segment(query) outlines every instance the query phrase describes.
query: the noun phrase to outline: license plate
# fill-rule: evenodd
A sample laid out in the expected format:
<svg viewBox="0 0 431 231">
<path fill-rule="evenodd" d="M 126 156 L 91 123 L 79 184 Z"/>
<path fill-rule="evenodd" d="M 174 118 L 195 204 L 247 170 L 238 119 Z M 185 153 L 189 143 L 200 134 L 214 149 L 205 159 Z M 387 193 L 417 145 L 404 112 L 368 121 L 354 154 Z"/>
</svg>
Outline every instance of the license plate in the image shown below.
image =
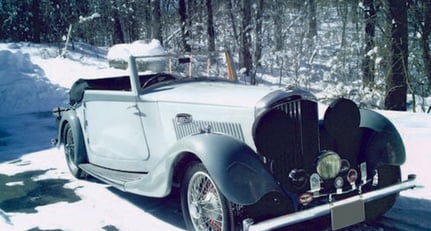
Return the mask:
<svg viewBox="0 0 431 231">
<path fill-rule="evenodd" d="M 336 230 L 350 226 L 365 221 L 365 210 L 364 201 L 362 200 L 358 200 L 353 202 L 341 205 L 335 206 L 331 208 L 331 216 L 332 230 Z"/>
</svg>

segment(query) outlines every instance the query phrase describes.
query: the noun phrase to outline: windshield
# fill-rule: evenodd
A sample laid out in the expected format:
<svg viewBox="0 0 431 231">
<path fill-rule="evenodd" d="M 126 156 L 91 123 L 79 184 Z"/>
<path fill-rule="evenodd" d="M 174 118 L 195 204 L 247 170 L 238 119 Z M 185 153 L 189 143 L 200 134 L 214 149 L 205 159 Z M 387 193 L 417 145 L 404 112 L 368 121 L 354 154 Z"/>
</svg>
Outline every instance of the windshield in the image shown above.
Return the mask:
<svg viewBox="0 0 431 231">
<path fill-rule="evenodd" d="M 139 75 L 146 74 L 151 75 L 149 74 L 163 73 L 170 74 L 178 78 L 195 78 L 199 77 L 220 78 L 236 81 L 237 79 L 231 60 L 231 55 L 227 52 L 210 52 L 212 53 L 198 54 L 173 54 L 150 56 L 144 56 L 132 57 L 136 66 Z"/>
</svg>

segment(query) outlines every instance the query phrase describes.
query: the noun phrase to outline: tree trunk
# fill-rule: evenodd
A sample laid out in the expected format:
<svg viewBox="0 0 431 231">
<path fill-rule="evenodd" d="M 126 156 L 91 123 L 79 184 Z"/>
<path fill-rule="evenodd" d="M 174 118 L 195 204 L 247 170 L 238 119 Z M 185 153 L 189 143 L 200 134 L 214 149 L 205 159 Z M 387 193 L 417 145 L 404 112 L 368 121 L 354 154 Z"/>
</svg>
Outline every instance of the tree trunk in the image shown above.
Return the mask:
<svg viewBox="0 0 431 231">
<path fill-rule="evenodd" d="M 254 62 L 256 67 L 260 66 L 261 64 L 260 60 L 262 56 L 263 38 L 263 33 L 262 29 L 263 25 L 263 10 L 264 0 L 257 0 L 256 5 L 257 3 L 256 14 L 256 19 L 255 38 L 255 43 Z"/>
<path fill-rule="evenodd" d="M 128 30 L 128 41 L 131 42 L 138 40 L 140 36 L 139 35 L 138 8 L 137 2 L 133 1 L 129 1 L 131 2 L 127 2 L 127 8 L 128 8 L 126 17 Z"/>
<path fill-rule="evenodd" d="M 273 16 L 272 16 L 274 24 L 274 33 L 275 49 L 276 51 L 280 51 L 283 50 L 284 46 L 284 35 L 282 30 L 283 28 L 283 23 L 282 19 L 283 11 L 283 7 L 280 6 L 278 1 L 275 1 L 273 4 L 272 9 L 273 7 Z"/>
<path fill-rule="evenodd" d="M 227 0 L 227 8 L 228 6 L 229 17 L 231 21 L 233 33 L 234 39 L 235 40 L 233 44 L 234 48 L 233 49 L 234 52 L 236 52 L 236 50 L 238 42 L 238 37 L 237 26 L 234 14 L 234 7 L 232 3 L 233 0 Z"/>
<path fill-rule="evenodd" d="M 252 22 L 251 15 L 251 0 L 242 0 L 241 10 L 242 12 L 241 36 L 240 59 L 240 64 L 242 68 L 246 68 L 244 74 L 251 77 L 250 83 L 253 85 L 257 83 L 256 82 L 254 76 L 251 76 L 252 67 L 253 63 L 252 64 L 251 43 Z"/>
<path fill-rule="evenodd" d="M 309 41 L 313 41 L 313 40 L 317 35 L 317 21 L 316 4 L 316 0 L 308 0 L 308 32 L 307 34 Z"/>
<path fill-rule="evenodd" d="M 420 42 L 421 42 L 422 52 L 422 56 L 424 64 L 429 86 L 431 87 L 431 57 L 429 45 L 430 40 L 431 28 L 431 0 L 423 0 L 423 16 L 424 14 L 423 23 L 422 36 Z"/>
<path fill-rule="evenodd" d="M 189 31 L 187 27 L 187 11 L 186 4 L 185 0 L 179 0 L 179 8 L 180 20 L 181 28 L 182 42 L 184 51 L 189 52 L 191 51 L 191 48 L 188 42 L 189 38 Z"/>
<path fill-rule="evenodd" d="M 32 41 L 36 43 L 40 43 L 41 27 L 40 12 L 40 1 L 38 0 L 33 0 L 32 3 L 32 13 L 33 19 L 32 17 L 33 29 L 33 35 Z"/>
<path fill-rule="evenodd" d="M 155 39 L 159 40 L 161 44 L 163 44 L 162 29 L 161 15 L 160 0 L 153 0 L 151 1 L 152 7 L 152 37 Z"/>
<path fill-rule="evenodd" d="M 145 0 L 145 2 L 143 6 L 143 18 L 142 16 L 143 24 L 143 29 L 144 33 L 143 38 L 149 40 L 153 38 L 153 24 L 152 26 L 153 15 L 152 0 Z"/>
<path fill-rule="evenodd" d="M 211 52 L 215 51 L 215 36 L 214 23 L 212 5 L 212 0 L 206 0 L 207 16 L 207 24 L 208 42 L 208 50 Z"/>
<path fill-rule="evenodd" d="M 119 16 L 118 4 L 116 0 L 115 0 L 111 3 L 113 4 L 112 11 L 113 24 L 113 42 L 114 44 L 123 43 L 125 42 L 123 30 Z"/>
<path fill-rule="evenodd" d="M 374 74 L 375 70 L 374 65 L 374 61 L 371 55 L 369 55 L 369 52 L 374 49 L 375 26 L 376 24 L 376 10 L 374 4 L 374 0 L 363 0 L 365 21 L 365 48 L 362 66 L 363 78 L 363 87 L 371 87 L 374 83 L 375 76 Z"/>
<path fill-rule="evenodd" d="M 408 43 L 407 10 L 407 5 L 405 0 L 389 0 L 389 11 L 391 27 L 391 61 L 390 59 L 391 66 L 390 73 L 387 80 L 386 86 L 385 109 L 389 110 L 406 111 L 407 86 L 408 64 Z"/>
</svg>

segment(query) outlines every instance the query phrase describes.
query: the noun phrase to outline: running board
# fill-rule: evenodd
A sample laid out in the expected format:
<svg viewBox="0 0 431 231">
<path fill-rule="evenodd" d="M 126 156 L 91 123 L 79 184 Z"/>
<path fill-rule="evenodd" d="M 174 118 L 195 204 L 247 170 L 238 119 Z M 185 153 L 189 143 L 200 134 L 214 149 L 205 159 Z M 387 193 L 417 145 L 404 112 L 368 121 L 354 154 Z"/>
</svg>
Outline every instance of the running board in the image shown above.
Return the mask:
<svg viewBox="0 0 431 231">
<path fill-rule="evenodd" d="M 81 169 L 90 175 L 96 178 L 117 188 L 123 191 L 125 191 L 124 186 L 127 182 L 130 182 L 139 180 L 147 175 L 147 173 L 143 173 L 129 172 L 114 170 L 98 166 L 91 164 L 80 164 L 79 167 Z"/>
</svg>

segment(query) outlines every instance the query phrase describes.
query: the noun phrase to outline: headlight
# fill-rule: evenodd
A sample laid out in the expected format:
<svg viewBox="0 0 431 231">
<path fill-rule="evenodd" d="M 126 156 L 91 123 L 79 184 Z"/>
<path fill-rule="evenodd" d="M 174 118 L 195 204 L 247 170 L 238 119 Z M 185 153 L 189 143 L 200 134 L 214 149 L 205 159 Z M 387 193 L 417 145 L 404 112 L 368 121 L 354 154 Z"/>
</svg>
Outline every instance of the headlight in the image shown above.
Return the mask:
<svg viewBox="0 0 431 231">
<path fill-rule="evenodd" d="M 324 179 L 330 179 L 335 178 L 338 174 L 340 170 L 341 166 L 341 160 L 340 156 L 336 153 L 331 151 L 325 151 L 319 156 L 317 164 L 317 172 L 323 180 Z"/>
</svg>

